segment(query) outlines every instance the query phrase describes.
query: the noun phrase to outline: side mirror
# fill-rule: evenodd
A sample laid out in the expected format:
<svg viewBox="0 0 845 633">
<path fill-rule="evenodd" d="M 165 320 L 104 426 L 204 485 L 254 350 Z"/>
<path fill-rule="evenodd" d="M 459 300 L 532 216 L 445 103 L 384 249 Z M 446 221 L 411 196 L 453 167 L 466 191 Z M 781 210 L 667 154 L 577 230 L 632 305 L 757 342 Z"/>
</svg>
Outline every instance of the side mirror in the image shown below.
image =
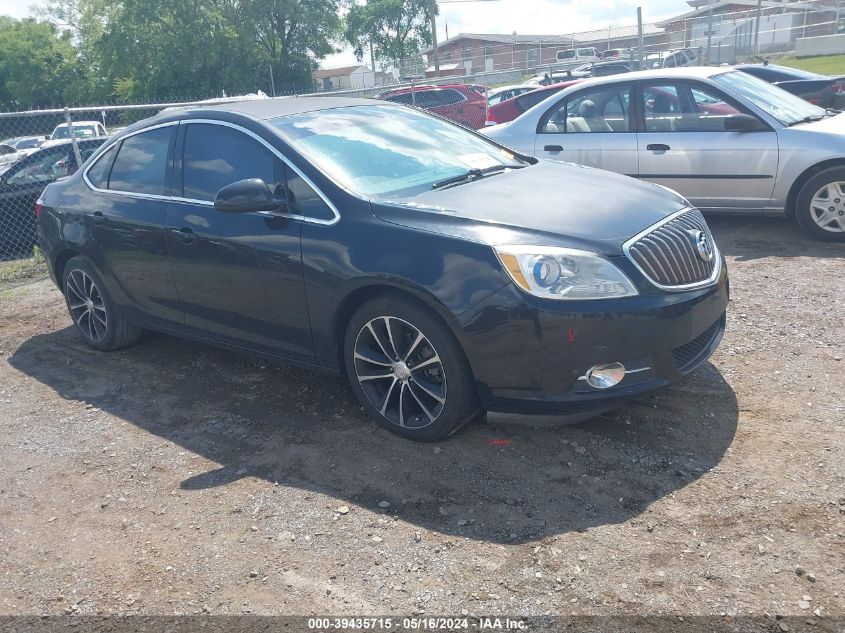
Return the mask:
<svg viewBox="0 0 845 633">
<path fill-rule="evenodd" d="M 732 131 L 741 132 L 759 129 L 759 124 L 756 118 L 747 114 L 736 114 L 727 116 L 724 120 L 724 127 L 726 131 Z"/>
<path fill-rule="evenodd" d="M 228 213 L 237 213 L 261 211 L 280 212 L 285 210 L 287 206 L 285 200 L 276 198 L 266 183 L 261 178 L 252 178 L 235 182 L 219 190 L 215 199 L 214 206 L 217 211 Z"/>
</svg>

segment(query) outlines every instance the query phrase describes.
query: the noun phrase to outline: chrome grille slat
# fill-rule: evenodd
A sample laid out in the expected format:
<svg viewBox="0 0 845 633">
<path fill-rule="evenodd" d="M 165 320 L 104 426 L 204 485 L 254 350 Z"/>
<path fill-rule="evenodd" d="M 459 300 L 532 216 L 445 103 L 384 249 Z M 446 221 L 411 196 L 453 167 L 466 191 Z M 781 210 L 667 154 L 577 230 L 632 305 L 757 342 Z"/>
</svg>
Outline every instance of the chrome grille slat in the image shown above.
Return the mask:
<svg viewBox="0 0 845 633">
<path fill-rule="evenodd" d="M 634 258 L 636 263 L 642 268 L 647 268 L 648 272 L 646 273 L 649 277 L 654 278 L 658 277 L 658 273 L 651 265 L 645 257 L 641 252 L 634 247 L 631 251 L 632 258 Z"/>
<path fill-rule="evenodd" d="M 661 250 L 650 236 L 647 236 L 642 239 L 643 246 L 647 248 L 644 252 L 646 256 L 650 258 L 657 266 L 660 270 L 662 277 L 668 280 L 670 279 L 670 275 L 669 271 L 671 267 Z M 663 266 L 665 262 L 666 267 Z"/>
<path fill-rule="evenodd" d="M 673 276 L 680 282 L 683 277 L 682 273 L 680 259 L 676 255 L 674 245 L 668 236 L 667 232 L 665 232 L 661 235 L 653 234 L 651 237 L 662 245 L 671 258 L 674 265 L 672 272 Z"/>
<path fill-rule="evenodd" d="M 692 278 L 695 274 L 696 262 L 689 259 L 689 252 L 685 248 L 685 236 L 674 227 L 666 225 L 666 234 L 668 239 L 671 239 L 678 253 L 684 268 L 684 272 L 688 278 Z"/>
<path fill-rule="evenodd" d="M 721 261 L 705 219 L 697 209 L 689 208 L 675 214 L 651 227 L 628 242 L 624 248 L 626 254 L 647 278 L 658 287 L 672 289 L 683 289 L 704 285 L 714 280 Z M 710 261 L 704 261 L 699 255 L 695 234 L 699 231 L 703 232 L 715 251 Z"/>
</svg>

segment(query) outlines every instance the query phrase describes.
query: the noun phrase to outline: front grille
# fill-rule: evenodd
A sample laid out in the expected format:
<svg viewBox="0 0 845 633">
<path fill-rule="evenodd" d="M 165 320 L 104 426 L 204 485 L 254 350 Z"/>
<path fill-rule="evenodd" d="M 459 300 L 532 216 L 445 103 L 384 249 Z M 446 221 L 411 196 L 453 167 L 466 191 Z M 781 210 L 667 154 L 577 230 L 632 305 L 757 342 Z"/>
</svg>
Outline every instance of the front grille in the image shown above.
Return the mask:
<svg viewBox="0 0 845 633">
<path fill-rule="evenodd" d="M 712 346 L 713 341 L 724 332 L 725 317 L 723 316 L 693 340 L 683 345 L 672 350 L 671 353 L 677 369 L 682 373 L 687 373 L 691 371 L 701 363 L 706 357 Z"/>
<path fill-rule="evenodd" d="M 714 275 L 719 259 L 711 234 L 703 216 L 697 209 L 689 209 L 635 238 L 625 246 L 627 255 L 652 282 L 661 287 L 684 287 L 706 283 Z M 699 254 L 697 238 L 702 232 L 713 253 L 709 261 L 703 260 Z"/>
</svg>

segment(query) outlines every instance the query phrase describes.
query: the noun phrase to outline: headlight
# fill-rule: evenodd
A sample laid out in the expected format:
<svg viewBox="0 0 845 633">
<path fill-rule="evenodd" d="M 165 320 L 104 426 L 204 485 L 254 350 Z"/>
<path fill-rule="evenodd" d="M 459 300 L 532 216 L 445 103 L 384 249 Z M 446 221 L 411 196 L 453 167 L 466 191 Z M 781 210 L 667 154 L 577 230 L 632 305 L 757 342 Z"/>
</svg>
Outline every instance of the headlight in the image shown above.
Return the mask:
<svg viewBox="0 0 845 633">
<path fill-rule="evenodd" d="M 590 252 L 573 249 L 539 246 L 516 245 L 495 247 L 498 257 L 514 282 L 529 294 L 544 298 L 564 300 L 583 300 L 617 298 L 635 296 L 638 292 L 629 279 L 615 266 L 605 258 Z"/>
</svg>

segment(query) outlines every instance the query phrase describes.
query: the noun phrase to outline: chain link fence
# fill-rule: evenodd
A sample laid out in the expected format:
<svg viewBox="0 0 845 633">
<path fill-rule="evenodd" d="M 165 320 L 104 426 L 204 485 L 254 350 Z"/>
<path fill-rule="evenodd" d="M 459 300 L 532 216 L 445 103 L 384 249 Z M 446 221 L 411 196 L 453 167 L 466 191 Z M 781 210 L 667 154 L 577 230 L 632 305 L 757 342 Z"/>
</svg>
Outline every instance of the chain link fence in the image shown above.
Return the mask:
<svg viewBox="0 0 845 633">
<path fill-rule="evenodd" d="M 538 92 L 524 97 L 524 93 L 546 85 L 645 68 L 727 64 L 794 51 L 799 44 L 832 37 L 845 39 L 845 17 L 840 17 L 840 0 L 808 2 L 765 2 L 757 9 L 735 11 L 736 6 L 713 5 L 694 9 L 685 14 L 656 23 L 623 26 L 554 36 L 464 35 L 447 39 L 436 49 L 394 64 L 395 69 L 357 81 L 365 86 L 342 90 L 320 90 L 303 96 L 347 96 L 383 99 L 429 110 L 476 130 L 497 119 L 493 116 L 501 101 L 520 105 L 512 116 L 536 103 Z M 199 106 L 249 98 L 266 98 L 264 94 L 187 102 L 71 108 L 0 114 L 0 262 L 31 257 L 36 241 L 35 203 L 45 186 L 58 178 L 74 173 L 105 139 L 125 127 L 171 107 Z M 324 89 L 343 84 L 321 71 L 318 81 Z"/>
</svg>

